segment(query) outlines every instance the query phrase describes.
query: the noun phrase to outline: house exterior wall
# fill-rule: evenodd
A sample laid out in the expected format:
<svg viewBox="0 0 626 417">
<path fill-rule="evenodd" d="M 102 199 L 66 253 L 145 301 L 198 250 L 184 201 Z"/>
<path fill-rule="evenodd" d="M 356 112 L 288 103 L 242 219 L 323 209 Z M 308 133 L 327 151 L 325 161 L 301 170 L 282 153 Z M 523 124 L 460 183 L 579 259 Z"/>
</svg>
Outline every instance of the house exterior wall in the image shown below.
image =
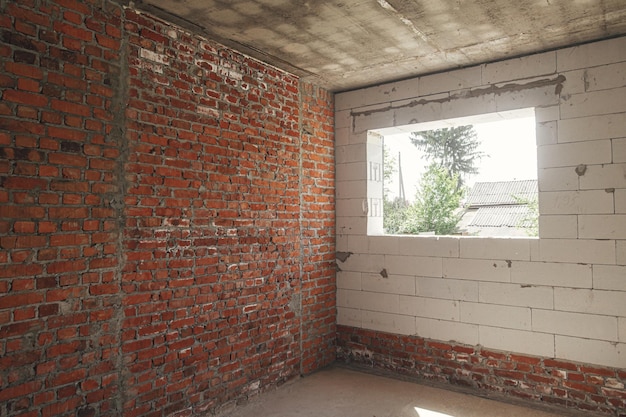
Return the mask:
<svg viewBox="0 0 626 417">
<path fill-rule="evenodd" d="M 423 376 L 495 390 L 581 408 L 617 413 L 625 409 L 626 325 L 626 222 L 623 217 L 626 188 L 626 165 L 622 156 L 626 125 L 626 38 L 620 38 L 343 93 L 336 95 L 337 250 L 344 255 L 338 262 L 337 294 L 340 356 Z M 531 107 L 536 108 L 540 225 L 539 238 L 423 237 L 381 235 L 382 213 L 376 207 L 383 190 L 376 166 L 382 162 L 380 144 L 368 130 Z M 505 375 L 505 370 L 520 369 L 518 374 Z M 490 361 L 492 355 L 501 355 L 502 361 Z"/>
<path fill-rule="evenodd" d="M 0 97 L 0 416 L 184 416 L 209 414 L 333 362 L 336 353 L 333 95 L 295 77 L 163 21 L 114 2 L 51 1 L 0 2 Z"/>
</svg>

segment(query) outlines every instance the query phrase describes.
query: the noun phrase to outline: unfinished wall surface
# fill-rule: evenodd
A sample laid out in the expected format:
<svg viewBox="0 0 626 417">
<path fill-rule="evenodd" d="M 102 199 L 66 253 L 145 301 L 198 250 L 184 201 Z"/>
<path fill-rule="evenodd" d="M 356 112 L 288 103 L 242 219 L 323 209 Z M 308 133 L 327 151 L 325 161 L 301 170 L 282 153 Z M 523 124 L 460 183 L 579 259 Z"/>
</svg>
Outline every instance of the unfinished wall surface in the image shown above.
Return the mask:
<svg viewBox="0 0 626 417">
<path fill-rule="evenodd" d="M 322 89 L 300 82 L 298 78 L 115 2 L 60 1 L 1 3 L 0 140 L 0 416 L 60 415 L 77 416 L 178 416 L 207 415 L 335 360 L 334 171 L 333 96 Z"/>
<path fill-rule="evenodd" d="M 340 254 L 337 286 L 339 353 L 344 360 L 355 360 L 412 374 L 584 409 L 623 415 L 626 408 L 626 221 L 626 160 L 623 155 L 626 132 L 626 37 L 339 94 L 336 98 L 337 180 L 337 249 Z M 382 192 L 381 177 L 374 168 L 382 162 L 381 145 L 367 135 L 368 130 L 534 107 L 537 125 L 540 238 L 417 237 L 381 235 L 382 214 L 376 203 Z"/>
<path fill-rule="evenodd" d="M 118 7 L 95 8 L 81 2 L 44 2 L 36 8 L 29 2 L 4 2 L 0 20 L 2 36 L 0 78 L 2 97 L 0 105 L 1 152 L 0 243 L 0 414 L 5 416 L 34 415 L 105 415 L 119 407 L 120 381 L 117 370 L 120 366 L 120 268 L 122 260 L 120 242 L 120 166 L 122 135 L 119 116 L 123 114 L 121 68 L 121 50 L 122 10 Z"/>
</svg>

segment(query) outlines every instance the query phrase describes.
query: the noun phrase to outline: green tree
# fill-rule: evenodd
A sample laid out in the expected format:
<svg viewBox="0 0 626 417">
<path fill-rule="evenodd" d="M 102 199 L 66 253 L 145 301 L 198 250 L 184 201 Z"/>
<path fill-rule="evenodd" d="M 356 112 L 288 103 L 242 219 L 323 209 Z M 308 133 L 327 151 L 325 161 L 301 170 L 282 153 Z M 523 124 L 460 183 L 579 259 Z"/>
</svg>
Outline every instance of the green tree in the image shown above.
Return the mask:
<svg viewBox="0 0 626 417">
<path fill-rule="evenodd" d="M 409 209 L 410 213 L 406 233 L 434 232 L 438 235 L 445 235 L 454 233 L 462 214 L 460 203 L 464 195 L 464 188 L 459 187 L 459 174 L 450 174 L 446 168 L 432 163 L 422 177 L 420 187 L 416 194 L 416 201 Z"/>
<path fill-rule="evenodd" d="M 521 205 L 525 205 L 528 209 L 527 213 L 520 221 L 517 225 L 517 227 L 526 229 L 526 235 L 535 237 L 539 235 L 539 227 L 538 223 L 539 217 L 538 201 L 538 197 L 536 196 L 533 198 L 525 198 L 518 196 L 513 196 L 516 202 Z"/>
<path fill-rule="evenodd" d="M 398 171 L 396 158 L 392 156 L 387 146 L 383 146 L 383 211 L 384 209 L 383 225 L 385 233 L 390 234 L 400 234 L 405 229 L 404 224 L 407 223 L 408 209 L 408 203 L 400 198 L 390 199 L 388 184 L 391 182 L 392 178 Z"/>
<path fill-rule="evenodd" d="M 412 144 L 425 153 L 423 158 L 432 162 L 446 169 L 450 176 L 458 175 L 458 188 L 460 189 L 463 184 L 463 177 L 468 175 L 477 174 L 478 172 L 477 162 L 486 155 L 478 150 L 480 142 L 472 125 L 417 132 L 412 132 L 410 138 Z"/>
<path fill-rule="evenodd" d="M 387 201 L 389 193 L 388 185 L 391 181 L 393 176 L 397 171 L 397 162 L 395 157 L 391 155 L 389 148 L 385 144 L 383 147 L 383 198 Z"/>
</svg>

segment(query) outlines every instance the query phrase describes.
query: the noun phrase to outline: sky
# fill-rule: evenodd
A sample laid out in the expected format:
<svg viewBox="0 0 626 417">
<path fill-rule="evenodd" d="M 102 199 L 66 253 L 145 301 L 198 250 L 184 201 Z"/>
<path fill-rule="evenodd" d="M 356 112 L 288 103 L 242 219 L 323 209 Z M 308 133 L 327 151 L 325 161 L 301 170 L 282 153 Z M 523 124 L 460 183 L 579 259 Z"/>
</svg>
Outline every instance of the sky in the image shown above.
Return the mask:
<svg viewBox="0 0 626 417">
<path fill-rule="evenodd" d="M 537 166 L 535 128 L 535 117 L 527 117 L 473 125 L 481 142 L 479 150 L 490 156 L 479 160 L 479 174 L 467 179 L 466 183 L 470 187 L 476 182 L 518 180 L 537 179 Z M 409 135 L 386 135 L 384 139 L 385 145 L 398 161 L 398 152 L 400 152 L 405 195 L 408 200 L 413 201 L 418 181 L 425 168 L 426 161 L 421 158 L 421 154 L 409 139 Z M 390 192 L 390 197 L 393 198 L 399 195 L 398 174 L 387 187 Z"/>
</svg>

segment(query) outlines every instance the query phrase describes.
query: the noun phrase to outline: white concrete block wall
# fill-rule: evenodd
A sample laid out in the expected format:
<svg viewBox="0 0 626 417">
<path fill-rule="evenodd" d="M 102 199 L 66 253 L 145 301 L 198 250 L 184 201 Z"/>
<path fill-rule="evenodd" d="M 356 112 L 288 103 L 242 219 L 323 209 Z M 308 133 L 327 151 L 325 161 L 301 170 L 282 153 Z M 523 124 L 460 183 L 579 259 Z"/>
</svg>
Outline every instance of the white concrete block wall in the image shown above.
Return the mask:
<svg viewBox="0 0 626 417">
<path fill-rule="evenodd" d="M 344 262 L 338 260 L 338 321 L 340 325 L 484 346 L 488 348 L 608 366 L 626 367 L 626 37 L 443 73 L 336 95 L 337 185 L 337 251 L 351 253 Z M 412 236 L 382 236 L 379 219 L 371 217 L 367 201 L 380 186 L 368 182 L 367 130 L 531 107 L 535 109 L 537 127 L 540 224 L 540 238 L 504 238 Z M 575 171 L 584 164 L 584 173 Z"/>
<path fill-rule="evenodd" d="M 603 115 L 562 120 L 558 121 L 558 143 L 585 141 L 593 141 L 601 139 L 609 139 L 622 137 L 626 128 L 626 114 L 622 113 L 613 113 Z"/>
<path fill-rule="evenodd" d="M 552 310 L 533 309 L 532 314 L 532 329 L 537 332 L 550 333 L 594 339 L 612 341 L 618 341 L 618 336 L 617 317 L 598 315 L 574 313 Z"/>
<path fill-rule="evenodd" d="M 535 55 L 523 58 L 519 58 L 493 63 L 482 65 L 482 84 L 492 84 L 516 80 L 532 78 L 544 75 L 551 75 L 556 73 L 556 53 L 550 52 Z"/>
<path fill-rule="evenodd" d="M 431 298 L 404 296 L 400 296 L 400 313 L 406 315 L 417 317 L 432 318 L 450 321 L 460 321 L 460 303 L 452 300 L 446 300 Z"/>
<path fill-rule="evenodd" d="M 616 263 L 619 265 L 626 265 L 626 240 L 620 240 L 616 242 Z"/>
<path fill-rule="evenodd" d="M 523 286 L 546 286 L 550 288 L 562 287 L 569 288 L 592 288 L 592 266 L 587 264 L 555 262 L 517 262 L 512 263 L 511 274 L 511 282 Z"/>
<path fill-rule="evenodd" d="M 595 265 L 593 268 L 593 288 L 596 289 L 607 290 L 626 291 L 626 267 L 618 265 Z"/>
<path fill-rule="evenodd" d="M 579 178 L 575 171 L 569 167 L 565 168 L 556 168 L 538 169 L 538 184 L 539 190 L 543 192 L 556 191 L 562 191 L 579 190 Z"/>
<path fill-rule="evenodd" d="M 544 214 L 539 219 L 539 229 L 541 238 L 559 238 L 564 239 L 577 238 L 578 234 L 578 229 L 577 216 L 573 215 L 548 215 Z"/>
<path fill-rule="evenodd" d="M 569 214 L 603 214 L 614 213 L 614 206 L 613 193 L 608 193 L 604 190 L 589 190 L 585 191 L 565 191 L 541 192 L 540 197 L 539 209 L 542 214 L 550 215 Z"/>
<path fill-rule="evenodd" d="M 552 287 L 542 286 L 534 286 L 515 284 L 507 284 L 487 282 L 479 282 L 479 302 L 491 305 L 504 305 L 526 307 L 552 309 L 554 306 L 554 291 Z"/>
</svg>

